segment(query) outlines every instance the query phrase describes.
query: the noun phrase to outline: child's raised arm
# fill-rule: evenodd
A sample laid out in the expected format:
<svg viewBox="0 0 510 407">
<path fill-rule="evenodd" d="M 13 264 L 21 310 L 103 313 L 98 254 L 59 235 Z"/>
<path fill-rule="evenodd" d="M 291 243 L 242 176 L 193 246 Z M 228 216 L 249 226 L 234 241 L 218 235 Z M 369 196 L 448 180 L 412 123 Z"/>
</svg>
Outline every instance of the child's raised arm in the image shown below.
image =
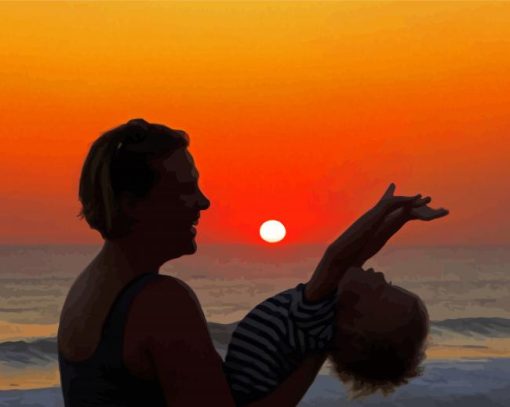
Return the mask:
<svg viewBox="0 0 510 407">
<path fill-rule="evenodd" d="M 360 253 L 358 257 L 353 264 L 353 266 L 361 267 L 369 259 L 379 252 L 385 245 L 389 239 L 409 221 L 414 220 L 430 221 L 439 218 L 443 217 L 449 214 L 449 210 L 442 208 L 434 209 L 427 205 L 431 200 L 430 196 L 423 199 L 423 205 L 418 207 L 404 208 L 399 208 L 388 215 L 369 241 L 367 243 Z"/>
<path fill-rule="evenodd" d="M 338 283 L 349 267 L 359 264 L 365 249 L 384 223 L 387 216 L 398 210 L 405 212 L 409 211 L 416 207 L 420 207 L 427 203 L 428 198 L 421 198 L 420 194 L 410 197 L 393 195 L 396 186 L 392 183 L 375 206 L 362 216 L 353 224 L 336 240 L 329 246 L 306 287 L 305 296 L 309 301 L 318 301 L 330 295 L 335 291 Z M 385 227 L 384 237 L 390 232 L 390 228 Z M 377 244 L 372 244 L 372 248 L 377 248 Z M 393 233 L 402 226 L 401 224 Z"/>
</svg>

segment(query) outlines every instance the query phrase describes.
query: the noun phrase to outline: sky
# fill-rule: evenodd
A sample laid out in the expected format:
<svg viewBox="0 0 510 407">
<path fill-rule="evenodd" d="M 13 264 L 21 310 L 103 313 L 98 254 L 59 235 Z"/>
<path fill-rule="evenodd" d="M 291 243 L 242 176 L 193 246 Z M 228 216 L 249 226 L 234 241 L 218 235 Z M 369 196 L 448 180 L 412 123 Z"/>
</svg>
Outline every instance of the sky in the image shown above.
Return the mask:
<svg viewBox="0 0 510 407">
<path fill-rule="evenodd" d="M 103 2 L 1 3 L 0 8 L 0 123 L 0 244 L 101 243 L 101 236 L 76 216 L 79 212 L 78 185 L 82 164 L 92 142 L 103 132 L 135 117 L 187 131 L 203 188 L 213 204 L 201 217 L 197 241 L 207 243 L 264 244 L 258 235 L 259 224 L 268 219 L 281 220 L 288 232 L 281 244 L 329 243 L 377 201 L 391 181 L 396 183 L 398 194 L 430 194 L 433 207 L 448 207 L 451 215 L 431 223 L 408 225 L 393 241 L 399 245 L 510 245 L 508 206 L 510 202 L 510 172 L 507 158 L 510 153 L 510 3 L 500 2 L 247 2 L 107 3 Z"/>
</svg>

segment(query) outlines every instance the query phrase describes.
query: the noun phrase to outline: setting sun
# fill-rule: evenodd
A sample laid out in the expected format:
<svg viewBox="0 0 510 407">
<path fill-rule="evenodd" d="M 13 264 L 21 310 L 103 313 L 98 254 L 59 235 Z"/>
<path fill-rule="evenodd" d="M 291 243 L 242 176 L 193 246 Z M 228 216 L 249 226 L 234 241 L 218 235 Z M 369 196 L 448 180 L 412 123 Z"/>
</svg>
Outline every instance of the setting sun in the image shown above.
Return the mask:
<svg viewBox="0 0 510 407">
<path fill-rule="evenodd" d="M 276 220 L 268 220 L 261 225 L 260 230 L 260 234 L 261 238 L 267 242 L 271 243 L 275 243 L 280 241 L 284 238 L 286 234 L 286 230 L 283 224 Z"/>
</svg>

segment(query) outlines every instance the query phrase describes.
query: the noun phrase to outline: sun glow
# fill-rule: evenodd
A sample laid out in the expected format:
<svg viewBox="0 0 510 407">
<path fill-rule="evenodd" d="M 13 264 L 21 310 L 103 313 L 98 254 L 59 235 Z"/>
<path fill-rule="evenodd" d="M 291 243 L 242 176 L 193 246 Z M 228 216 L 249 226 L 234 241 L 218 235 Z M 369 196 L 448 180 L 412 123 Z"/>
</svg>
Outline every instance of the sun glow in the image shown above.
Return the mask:
<svg viewBox="0 0 510 407">
<path fill-rule="evenodd" d="M 286 234 L 286 230 L 283 224 L 276 220 L 268 220 L 261 225 L 260 230 L 260 234 L 261 238 L 267 242 L 271 243 L 275 243 L 280 241 L 284 238 Z"/>
</svg>

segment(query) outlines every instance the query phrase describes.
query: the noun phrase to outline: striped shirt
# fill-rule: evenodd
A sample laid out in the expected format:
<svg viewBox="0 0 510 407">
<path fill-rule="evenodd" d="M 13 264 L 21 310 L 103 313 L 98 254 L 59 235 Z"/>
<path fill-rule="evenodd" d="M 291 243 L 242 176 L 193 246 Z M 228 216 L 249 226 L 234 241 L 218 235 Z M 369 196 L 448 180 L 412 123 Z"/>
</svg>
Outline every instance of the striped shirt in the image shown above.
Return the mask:
<svg viewBox="0 0 510 407">
<path fill-rule="evenodd" d="M 287 290 L 267 299 L 255 307 L 244 319 L 240 321 L 232 335 L 226 356 L 224 368 L 236 405 L 241 406 L 264 397 L 272 391 L 291 374 L 309 352 L 324 350 L 332 339 L 336 298 L 336 294 L 318 303 L 311 303 L 305 300 L 304 295 L 305 284 L 300 284 L 294 288 Z"/>
</svg>

